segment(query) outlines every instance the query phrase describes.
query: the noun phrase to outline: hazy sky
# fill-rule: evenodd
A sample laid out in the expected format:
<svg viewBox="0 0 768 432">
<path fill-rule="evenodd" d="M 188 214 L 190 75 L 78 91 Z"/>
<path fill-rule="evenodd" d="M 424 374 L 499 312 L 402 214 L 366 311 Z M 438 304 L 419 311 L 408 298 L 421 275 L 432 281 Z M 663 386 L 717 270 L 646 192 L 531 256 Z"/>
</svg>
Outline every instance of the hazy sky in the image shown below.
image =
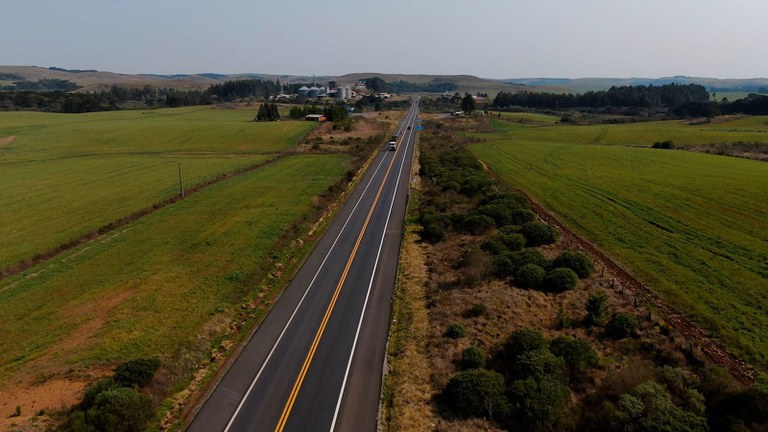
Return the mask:
<svg viewBox="0 0 768 432">
<path fill-rule="evenodd" d="M 336 75 L 355 72 L 446 74 L 470 74 L 492 78 L 533 77 L 653 77 L 684 75 L 726 78 L 768 77 L 768 0 L 391 0 L 328 0 L 322 1 L 264 0 L 7 0 L 0 8 L 0 64 L 50 66 L 132 73 L 198 73 L 202 72 Z"/>
</svg>

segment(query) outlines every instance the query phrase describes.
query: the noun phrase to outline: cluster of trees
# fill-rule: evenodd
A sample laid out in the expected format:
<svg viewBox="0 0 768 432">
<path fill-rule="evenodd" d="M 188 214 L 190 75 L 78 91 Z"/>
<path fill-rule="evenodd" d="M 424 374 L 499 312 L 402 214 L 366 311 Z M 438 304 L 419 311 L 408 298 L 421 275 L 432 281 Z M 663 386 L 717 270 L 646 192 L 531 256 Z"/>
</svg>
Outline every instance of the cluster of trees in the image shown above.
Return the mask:
<svg viewBox="0 0 768 432">
<path fill-rule="evenodd" d="M 750 95 L 749 97 L 730 102 L 725 101 L 717 102 L 694 102 L 686 103 L 671 109 L 671 113 L 680 117 L 713 117 L 718 115 L 731 114 L 768 115 L 768 96 Z"/>
<path fill-rule="evenodd" d="M 59 91 L 24 91 L 0 92 L 0 110 L 6 111 L 19 110 L 35 110 L 53 112 L 78 113 L 126 109 L 174 107 L 212 104 L 213 100 L 205 92 L 196 90 L 188 91 L 183 91 L 167 88 L 158 89 L 148 86 L 141 89 L 130 89 L 114 86 L 110 90 L 98 92 L 82 93 L 75 93 Z"/>
<path fill-rule="evenodd" d="M 99 431 L 122 432 L 143 432 L 154 415 L 154 403 L 152 399 L 140 391 L 151 382 L 160 364 L 157 359 L 137 359 L 118 366 L 113 376 L 99 380 L 86 389 L 80 403 L 72 408 L 67 414 L 66 419 L 58 429 L 62 432 L 88 432 Z"/>
<path fill-rule="evenodd" d="M 276 121 L 280 119 L 279 109 L 275 103 L 265 103 L 261 104 L 254 120 L 257 121 Z"/>
<path fill-rule="evenodd" d="M 509 92 L 501 92 L 494 98 L 493 106 L 500 109 L 512 107 L 521 107 L 545 109 L 583 108 L 616 107 L 641 107 L 645 108 L 668 107 L 674 107 L 691 102 L 706 103 L 709 99 L 709 94 L 703 86 L 695 84 L 682 85 L 678 84 L 669 84 L 660 86 L 615 86 L 606 91 L 591 91 L 581 94 L 563 94 L 528 92 L 513 93 Z"/>
<path fill-rule="evenodd" d="M 248 98 L 265 99 L 280 94 L 282 89 L 279 80 L 275 81 L 252 79 L 244 79 L 240 80 L 227 81 L 221 84 L 216 84 L 212 85 L 207 89 L 206 93 L 216 100 L 230 102 Z"/>
<path fill-rule="evenodd" d="M 76 90 L 83 87 L 71 81 L 59 79 L 42 79 L 35 81 L 27 81 L 22 79 L 20 80 L 14 81 L 12 85 L 2 86 L 0 90 L 7 91 L 60 91 L 67 92 Z"/>
<path fill-rule="evenodd" d="M 458 87 L 455 83 L 447 81 L 433 80 L 427 83 L 419 84 L 402 80 L 388 83 L 379 77 L 370 77 L 361 81 L 366 85 L 366 88 L 374 92 L 408 93 L 416 92 L 439 93 L 450 91 L 455 91 Z"/>
<path fill-rule="evenodd" d="M 344 105 L 329 104 L 319 107 L 316 105 L 292 106 L 289 112 L 289 117 L 293 119 L 302 119 L 311 114 L 322 114 L 326 117 L 328 121 L 336 122 L 348 119 L 349 117 L 349 113 Z"/>
</svg>

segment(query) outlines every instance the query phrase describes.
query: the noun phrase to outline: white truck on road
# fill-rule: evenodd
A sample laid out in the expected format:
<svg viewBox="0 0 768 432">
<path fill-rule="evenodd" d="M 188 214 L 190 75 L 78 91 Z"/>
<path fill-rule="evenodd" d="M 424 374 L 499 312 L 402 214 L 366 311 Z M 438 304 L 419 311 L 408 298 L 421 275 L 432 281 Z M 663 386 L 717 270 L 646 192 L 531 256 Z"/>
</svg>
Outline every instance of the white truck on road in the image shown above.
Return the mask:
<svg viewBox="0 0 768 432">
<path fill-rule="evenodd" d="M 396 150 L 397 146 L 397 141 L 398 137 L 397 135 L 393 135 L 390 140 L 388 144 L 388 150 Z"/>
</svg>

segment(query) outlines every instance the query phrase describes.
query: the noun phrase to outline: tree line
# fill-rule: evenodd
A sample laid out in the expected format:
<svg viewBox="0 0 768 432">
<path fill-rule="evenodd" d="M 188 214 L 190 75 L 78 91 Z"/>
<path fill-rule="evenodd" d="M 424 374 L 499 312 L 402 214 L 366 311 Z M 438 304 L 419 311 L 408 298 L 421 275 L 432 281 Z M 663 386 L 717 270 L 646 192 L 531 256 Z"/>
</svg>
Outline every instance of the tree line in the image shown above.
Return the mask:
<svg viewBox="0 0 768 432">
<path fill-rule="evenodd" d="M 709 94 L 703 86 L 695 84 L 682 85 L 678 84 L 669 84 L 660 86 L 615 86 L 606 91 L 591 91 L 581 94 L 522 92 L 517 93 L 505 92 L 498 93 L 493 102 L 493 106 L 501 109 L 517 106 L 521 107 L 551 109 L 577 108 L 582 107 L 587 108 L 610 107 L 640 107 L 645 108 L 674 107 L 687 103 L 705 103 L 709 101 Z"/>
<path fill-rule="evenodd" d="M 449 91 L 454 91 L 459 87 L 454 83 L 447 81 L 433 80 L 427 83 L 421 84 L 413 83 L 402 80 L 388 83 L 379 77 L 370 77 L 362 81 L 368 89 L 375 92 L 404 93 L 422 92 L 433 93 L 441 93 Z"/>
</svg>

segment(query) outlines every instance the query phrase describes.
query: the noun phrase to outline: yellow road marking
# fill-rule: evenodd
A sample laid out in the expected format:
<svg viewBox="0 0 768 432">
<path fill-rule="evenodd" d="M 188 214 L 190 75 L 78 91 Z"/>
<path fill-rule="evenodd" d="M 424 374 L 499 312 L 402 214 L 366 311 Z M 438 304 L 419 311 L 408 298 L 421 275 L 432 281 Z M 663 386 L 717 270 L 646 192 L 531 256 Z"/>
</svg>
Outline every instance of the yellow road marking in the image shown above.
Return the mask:
<svg viewBox="0 0 768 432">
<path fill-rule="evenodd" d="M 281 432 L 283 431 L 307 372 L 331 315 L 341 290 L 371 218 L 376 205 L 385 185 L 400 149 L 402 145 L 398 145 L 392 158 L 362 227 L 338 284 L 309 350 L 287 401 L 274 432 Z M 406 133 L 402 133 L 401 144 Z"/>
</svg>

